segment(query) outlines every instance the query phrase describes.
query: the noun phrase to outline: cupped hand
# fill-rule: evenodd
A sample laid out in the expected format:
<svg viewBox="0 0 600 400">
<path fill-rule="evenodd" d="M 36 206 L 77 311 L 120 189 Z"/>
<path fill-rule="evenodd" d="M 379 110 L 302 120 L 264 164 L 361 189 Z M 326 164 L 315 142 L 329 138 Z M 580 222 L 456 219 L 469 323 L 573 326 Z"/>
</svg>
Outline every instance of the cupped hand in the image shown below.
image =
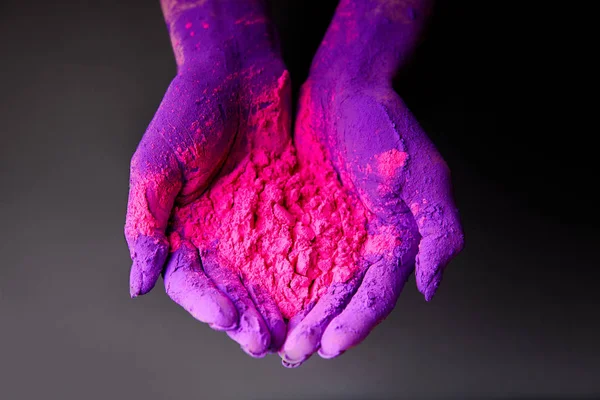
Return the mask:
<svg viewBox="0 0 600 400">
<path fill-rule="evenodd" d="M 310 309 L 290 321 L 286 340 L 280 352 L 284 365 L 290 367 L 298 366 L 317 351 L 323 358 L 333 358 L 361 342 L 392 310 L 408 277 L 415 269 L 417 287 L 429 302 L 440 284 L 444 267 L 463 248 L 463 234 L 452 196 L 449 169 L 412 114 L 389 84 L 359 82 L 329 75 L 322 77 L 311 77 L 302 87 L 295 130 L 295 141 L 299 152 L 316 142 L 323 148 L 345 186 L 358 196 L 367 211 L 369 237 L 363 249 L 358 273 L 350 282 L 332 285 L 326 294 Z"/>
<path fill-rule="evenodd" d="M 167 294 L 194 317 L 217 330 L 225 330 L 250 356 L 259 357 L 280 347 L 285 335 L 285 324 L 275 308 L 254 304 L 270 304 L 268 297 L 257 302 L 257 297 L 263 295 L 245 287 L 237 275 L 215 263 L 211 258 L 201 259 L 199 252 L 184 235 L 176 248 L 171 248 L 167 238 L 168 230 L 183 230 L 182 226 L 168 226 L 174 206 L 188 204 L 198 198 L 220 174 L 235 167 L 236 162 L 244 156 L 245 145 L 259 128 L 254 115 L 270 105 L 277 109 L 268 123 L 284 127 L 289 137 L 289 79 L 284 66 L 278 56 L 266 57 L 247 63 L 226 48 L 207 56 L 206 62 L 195 64 L 193 70 L 180 68 L 180 72 L 170 85 L 156 113 L 131 160 L 130 187 L 125 232 L 133 263 L 130 275 L 130 293 L 132 297 L 145 294 L 153 288 L 162 273 Z M 263 137 L 268 146 L 283 146 L 279 139 Z"/>
</svg>

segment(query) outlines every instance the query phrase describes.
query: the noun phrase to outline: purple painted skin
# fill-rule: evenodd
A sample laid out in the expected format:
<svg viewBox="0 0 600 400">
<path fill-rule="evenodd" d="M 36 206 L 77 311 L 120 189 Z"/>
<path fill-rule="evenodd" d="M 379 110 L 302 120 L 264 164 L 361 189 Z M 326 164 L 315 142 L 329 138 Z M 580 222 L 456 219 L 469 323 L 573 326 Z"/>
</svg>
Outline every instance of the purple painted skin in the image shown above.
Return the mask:
<svg viewBox="0 0 600 400">
<path fill-rule="evenodd" d="M 353 188 L 364 204 L 376 217 L 368 226 L 370 235 L 390 234 L 401 239 L 377 254 L 365 252 L 360 274 L 347 284 L 334 284 L 316 304 L 290 320 L 287 326 L 270 297 L 257 288 L 246 288 L 235 273 L 216 264 L 210 254 L 201 254 L 187 241 L 171 254 L 166 236 L 167 224 L 174 204 L 191 202 L 204 192 L 216 176 L 236 164 L 236 145 L 254 128 L 246 124 L 249 115 L 260 106 L 260 94 L 270 91 L 286 70 L 279 54 L 277 39 L 266 16 L 263 1 L 207 0 L 198 1 L 162 0 L 162 5 L 179 69 L 132 159 L 129 200 L 125 232 L 133 262 L 129 286 L 132 298 L 151 291 L 162 272 L 167 294 L 197 319 L 218 330 L 224 330 L 250 355 L 257 358 L 278 350 L 286 367 L 298 366 L 316 352 L 326 358 L 333 358 L 361 342 L 377 324 L 391 312 L 409 274 L 416 268 L 417 287 L 430 301 L 440 282 L 444 267 L 463 247 L 463 235 L 452 198 L 449 169 L 407 108 L 391 87 L 391 78 L 413 51 L 432 4 L 425 0 L 342 0 L 312 66 L 310 76 L 302 90 L 295 138 L 298 149 L 310 133 L 323 145 L 345 186 Z M 282 108 L 290 108 L 287 97 Z"/>
<path fill-rule="evenodd" d="M 166 238 L 168 221 L 174 204 L 187 204 L 200 196 L 218 174 L 234 166 L 245 137 L 254 132 L 248 122 L 264 101 L 264 93 L 271 93 L 281 77 L 287 77 L 279 52 L 278 43 L 266 18 L 262 1 L 207 0 L 201 1 L 185 1 L 163 0 L 161 4 L 173 46 L 178 70 L 131 161 L 130 191 L 125 233 L 133 262 L 130 278 L 130 291 L 132 298 L 151 291 L 162 272 L 167 294 L 194 317 L 218 330 L 223 330 L 251 356 L 261 357 L 280 348 L 286 333 L 286 324 L 274 303 L 257 288 L 246 288 L 240 278 L 230 270 L 216 264 L 210 254 L 201 255 L 189 242 L 183 242 L 176 251 L 169 255 L 169 244 Z M 282 109 L 283 129 L 289 130 L 289 113 Z M 282 94 L 285 107 L 289 108 L 289 91 Z"/>
<path fill-rule="evenodd" d="M 323 145 L 346 187 L 353 187 L 363 203 L 377 218 L 368 225 L 370 236 L 391 229 L 400 239 L 400 244 L 390 246 L 376 255 L 365 255 L 363 274 L 347 284 L 332 286 L 327 295 L 321 298 L 311 311 L 288 328 L 288 335 L 280 353 L 285 367 L 297 367 L 316 352 L 323 358 L 334 358 L 361 342 L 392 310 L 408 277 L 416 267 L 416 280 L 418 288 L 427 301 L 431 300 L 440 283 L 443 271 L 448 263 L 463 247 L 463 234 L 452 195 L 449 169 L 414 117 L 390 85 L 393 76 L 411 55 L 419 39 L 432 5 L 428 0 L 342 0 L 313 62 L 309 78 L 302 88 L 295 134 L 296 146 L 302 148 L 303 132 L 311 131 Z M 382 155 L 397 155 L 385 163 L 381 166 Z"/>
</svg>

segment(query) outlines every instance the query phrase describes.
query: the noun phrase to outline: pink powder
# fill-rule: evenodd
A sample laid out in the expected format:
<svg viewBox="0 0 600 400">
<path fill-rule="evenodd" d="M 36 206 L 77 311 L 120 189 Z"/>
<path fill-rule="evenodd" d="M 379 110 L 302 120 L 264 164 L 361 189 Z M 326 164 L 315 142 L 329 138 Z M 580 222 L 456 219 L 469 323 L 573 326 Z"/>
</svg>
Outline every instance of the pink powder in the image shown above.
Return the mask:
<svg viewBox="0 0 600 400">
<path fill-rule="evenodd" d="M 198 200 L 184 206 L 175 207 L 171 220 L 172 232 L 169 236 L 172 251 L 176 249 L 183 238 L 189 240 L 201 251 L 213 251 L 222 266 L 238 271 L 245 282 L 263 287 L 271 294 L 285 318 L 291 318 L 313 301 L 318 300 L 332 283 L 348 281 L 356 271 L 360 255 L 367 239 L 367 212 L 358 198 L 343 187 L 325 153 L 313 136 L 303 133 L 302 147 L 298 154 L 291 140 L 287 102 L 289 98 L 289 75 L 286 70 L 272 87 L 252 94 L 254 102 L 267 106 L 258 108 L 249 118 L 245 144 L 230 155 L 230 162 L 236 166 L 222 174 Z M 260 76 L 261 70 L 244 72 L 250 78 Z"/>
<path fill-rule="evenodd" d="M 343 188 L 331 166 L 302 163 L 290 142 L 281 155 L 255 148 L 230 174 L 221 178 L 197 202 L 175 210 L 175 225 L 185 226 L 184 233 L 200 249 L 209 249 L 216 239 L 216 253 L 222 265 L 239 270 L 246 281 L 263 286 L 271 293 L 285 318 L 290 318 L 301 310 L 310 302 L 318 299 L 332 282 L 344 282 L 351 278 L 356 268 L 359 255 L 367 236 L 365 228 L 366 220 L 365 212 L 360 202 Z M 177 248 L 179 233 L 173 233 L 170 238 L 172 247 Z"/>
<path fill-rule="evenodd" d="M 232 170 L 218 178 L 200 198 L 190 204 L 175 208 L 171 221 L 173 232 L 169 237 L 172 251 L 177 248 L 183 236 L 202 251 L 213 250 L 220 265 L 239 271 L 245 282 L 261 286 L 271 294 L 285 318 L 290 318 L 324 294 L 331 283 L 348 281 L 356 271 L 360 255 L 367 238 L 366 226 L 367 212 L 359 200 L 342 186 L 335 171 L 318 142 L 307 135 L 298 154 L 289 135 L 289 118 L 285 101 L 289 98 L 289 75 L 286 70 L 274 87 L 252 95 L 258 104 L 269 104 L 250 115 L 246 148 Z M 260 76 L 260 71 L 251 72 L 247 76 Z"/>
<path fill-rule="evenodd" d="M 391 178 L 396 176 L 398 168 L 400 168 L 405 165 L 406 160 L 408 156 L 406 152 L 402 152 L 396 149 L 392 149 L 375 156 L 377 163 L 378 172 L 383 176 L 387 178 Z"/>
</svg>

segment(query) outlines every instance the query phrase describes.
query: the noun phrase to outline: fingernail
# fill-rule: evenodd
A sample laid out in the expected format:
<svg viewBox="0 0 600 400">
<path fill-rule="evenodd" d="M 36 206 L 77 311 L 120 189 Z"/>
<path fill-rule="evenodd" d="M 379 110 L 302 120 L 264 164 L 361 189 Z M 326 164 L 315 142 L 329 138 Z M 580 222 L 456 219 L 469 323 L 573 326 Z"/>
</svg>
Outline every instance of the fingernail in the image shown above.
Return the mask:
<svg viewBox="0 0 600 400">
<path fill-rule="evenodd" d="M 442 276 L 443 271 L 440 265 L 437 265 L 435 269 L 436 272 L 430 277 L 428 282 L 422 292 L 424 296 L 426 301 L 430 301 L 434 296 L 441 282 Z"/>
<path fill-rule="evenodd" d="M 268 351 L 264 351 L 260 353 L 255 353 L 243 347 L 240 348 L 247 354 L 254 358 L 263 358 L 266 356 L 267 352 Z"/>
<path fill-rule="evenodd" d="M 238 325 L 236 321 L 235 323 L 229 326 L 223 326 L 213 323 L 209 323 L 208 326 L 217 331 L 226 331 L 235 329 L 239 326 Z"/>
<path fill-rule="evenodd" d="M 307 357 L 297 360 L 289 358 L 286 354 L 281 354 L 280 352 L 280 357 L 282 358 L 282 362 L 285 366 L 289 368 L 293 368 L 297 367 L 307 360 L 309 358 Z"/>
<path fill-rule="evenodd" d="M 326 359 L 332 359 L 337 357 L 345 353 L 345 351 L 340 351 L 336 353 L 331 354 L 327 354 L 319 350 L 318 353 L 321 358 Z"/>
<path fill-rule="evenodd" d="M 286 368 L 296 368 L 300 366 L 303 362 L 294 363 L 286 362 L 288 361 L 282 359 L 282 365 Z"/>
</svg>

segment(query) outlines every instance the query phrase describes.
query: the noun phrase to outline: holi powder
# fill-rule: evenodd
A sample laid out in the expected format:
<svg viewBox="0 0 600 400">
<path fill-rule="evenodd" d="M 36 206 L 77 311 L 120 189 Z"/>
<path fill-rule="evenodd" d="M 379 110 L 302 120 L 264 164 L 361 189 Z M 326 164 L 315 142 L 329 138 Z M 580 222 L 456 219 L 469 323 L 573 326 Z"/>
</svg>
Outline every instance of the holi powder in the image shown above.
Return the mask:
<svg viewBox="0 0 600 400">
<path fill-rule="evenodd" d="M 171 220 L 172 229 L 169 238 L 172 252 L 177 249 L 182 239 L 190 240 L 199 250 L 201 255 L 211 252 L 221 266 L 236 270 L 244 283 L 263 287 L 270 293 L 285 318 L 290 318 L 323 295 L 332 282 L 347 282 L 358 269 L 360 255 L 367 239 L 367 213 L 359 199 L 342 186 L 336 173 L 321 147 L 315 141 L 303 140 L 303 150 L 298 152 L 287 133 L 273 132 L 279 125 L 263 122 L 275 119 L 266 106 L 255 125 L 259 127 L 254 140 L 250 140 L 249 150 L 231 172 L 221 175 L 199 199 L 184 206 L 175 207 Z M 271 146 L 276 136 L 283 137 L 283 145 Z"/>
<path fill-rule="evenodd" d="M 402 168 L 405 164 L 408 156 L 406 152 L 402 152 L 396 149 L 392 149 L 375 156 L 377 162 L 377 166 L 379 174 L 383 177 L 390 179 L 394 178 L 397 174 L 398 169 Z"/>
<path fill-rule="evenodd" d="M 198 201 L 175 210 L 174 222 L 184 226 L 184 236 L 188 238 L 201 250 L 214 248 L 221 265 L 238 270 L 244 281 L 264 287 L 273 297 L 285 318 L 289 318 L 320 297 L 332 282 L 344 282 L 351 278 L 356 269 L 359 253 L 366 239 L 366 217 L 361 203 L 343 188 L 332 168 L 318 168 L 313 164 L 303 163 L 296 154 L 294 147 L 290 143 L 280 155 L 256 149 L 231 173 L 221 178 Z M 170 234 L 171 247 L 176 248 L 180 238 L 179 232 Z"/>
</svg>

